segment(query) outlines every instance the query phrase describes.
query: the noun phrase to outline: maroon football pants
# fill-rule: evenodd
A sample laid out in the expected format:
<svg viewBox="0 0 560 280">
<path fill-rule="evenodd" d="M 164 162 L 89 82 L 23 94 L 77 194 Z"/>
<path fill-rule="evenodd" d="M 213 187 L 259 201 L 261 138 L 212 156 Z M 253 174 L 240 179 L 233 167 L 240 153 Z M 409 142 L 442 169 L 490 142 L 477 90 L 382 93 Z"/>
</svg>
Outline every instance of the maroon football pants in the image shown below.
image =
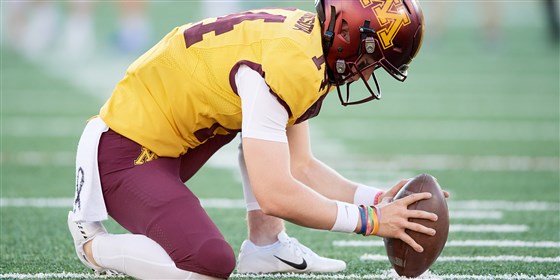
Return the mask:
<svg viewBox="0 0 560 280">
<path fill-rule="evenodd" d="M 235 256 L 232 249 L 200 204 L 198 198 L 183 184 L 198 171 L 202 166 L 216 151 L 234 138 L 235 134 L 225 136 L 217 135 L 198 147 L 177 158 L 158 157 L 138 144 L 110 130 L 102 135 L 99 146 L 98 162 L 104 198 L 109 215 L 131 233 L 145 235 L 160 244 L 170 256 L 178 268 L 197 273 L 227 279 L 235 267 Z"/>
</svg>

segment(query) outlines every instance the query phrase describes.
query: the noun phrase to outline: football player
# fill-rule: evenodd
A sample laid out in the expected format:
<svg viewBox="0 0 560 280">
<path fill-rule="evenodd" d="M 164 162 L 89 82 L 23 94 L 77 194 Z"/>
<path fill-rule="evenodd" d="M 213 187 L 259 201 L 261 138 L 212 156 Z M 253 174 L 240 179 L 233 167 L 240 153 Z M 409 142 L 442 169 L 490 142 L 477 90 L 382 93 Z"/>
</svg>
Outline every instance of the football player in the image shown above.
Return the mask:
<svg viewBox="0 0 560 280">
<path fill-rule="evenodd" d="M 404 230 L 410 230 L 432 235 L 434 230 L 413 222 L 409 218 L 437 220 L 436 214 L 406 209 L 409 204 L 431 197 L 429 193 L 414 194 L 400 200 L 379 204 L 394 195 L 407 181 L 402 180 L 386 192 L 350 181 L 314 157 L 311 152 L 308 120 L 318 114 L 326 94 L 335 87 L 342 104 L 349 105 L 379 99 L 380 94 L 374 70 L 381 68 L 400 81 L 406 78 L 408 65 L 420 48 L 423 31 L 422 13 L 416 0 L 321 0 L 316 2 L 317 14 L 295 9 L 261 9 L 223 16 L 177 27 L 131 65 L 98 116 L 89 121 L 79 141 L 76 164 L 76 187 L 74 209 L 68 214 L 68 223 L 80 261 L 99 273 L 122 273 L 139 278 L 160 278 L 205 279 L 228 278 L 236 266 L 234 251 L 201 206 L 198 199 L 185 184 L 204 164 L 212 154 L 240 134 L 241 142 L 239 160 L 248 212 L 249 238 L 242 244 L 237 264 L 237 272 L 336 272 L 346 269 L 343 261 L 321 257 L 285 233 L 283 220 L 309 228 L 399 238 L 420 252 L 422 248 Z M 131 234 L 108 234 L 100 221 L 107 219 L 107 213 Z M 361 100 L 351 99 L 349 84 L 360 80 L 367 86 L 369 95 Z M 374 87 L 367 84 L 372 76 Z M 339 88 L 347 84 L 345 92 Z"/>
</svg>

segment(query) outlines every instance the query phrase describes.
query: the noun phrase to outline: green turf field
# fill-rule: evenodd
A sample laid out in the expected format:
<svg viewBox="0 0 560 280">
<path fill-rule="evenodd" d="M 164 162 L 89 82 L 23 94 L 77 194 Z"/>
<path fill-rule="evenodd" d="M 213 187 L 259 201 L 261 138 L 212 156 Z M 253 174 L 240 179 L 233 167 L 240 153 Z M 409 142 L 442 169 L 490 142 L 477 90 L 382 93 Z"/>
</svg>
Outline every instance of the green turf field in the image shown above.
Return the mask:
<svg viewBox="0 0 560 280">
<path fill-rule="evenodd" d="M 436 176 L 442 186 L 450 192 L 451 227 L 448 244 L 426 278 L 441 279 L 560 279 L 560 71 L 559 48 L 548 44 L 539 2 L 510 2 L 505 13 L 501 33 L 496 41 L 484 42 L 476 18 L 476 2 L 452 2 L 456 16 L 442 37 L 426 36 L 423 48 L 409 70 L 409 79 L 402 84 L 380 73 L 383 100 L 352 107 L 341 107 L 334 91 L 326 100 L 320 116 L 310 122 L 315 155 L 352 180 L 387 188 L 399 179 L 426 172 Z M 77 259 L 66 224 L 66 216 L 71 207 L 74 190 L 74 152 L 86 119 L 96 113 L 132 58 L 125 56 L 118 57 L 106 46 L 82 64 L 46 57 L 36 60 L 27 59 L 4 44 L 1 50 L 1 68 L 0 279 L 68 278 L 79 279 L 94 277 Z M 310 230 L 287 223 L 288 232 L 321 255 L 345 260 L 349 266 L 344 273 L 320 275 L 232 275 L 233 279 L 275 278 L 290 279 L 394 279 L 380 238 Z M 215 156 L 188 184 L 202 199 L 209 213 L 237 252 L 246 235 L 245 217 L 240 179 L 236 169 L 236 141 Z M 153 19 L 154 37 L 161 37 L 174 26 L 199 18 L 200 3 L 196 1 L 153 2 L 148 16 Z M 108 39 L 116 15 L 109 3 L 101 3 L 97 11 L 98 37 Z M 297 6 L 312 10 L 312 4 L 302 1 L 267 2 L 244 1 L 242 8 L 265 6 Z M 125 232 L 110 220 L 106 225 L 110 232 Z M 433 1 L 426 3 L 426 19 L 434 12 Z M 363 93 L 363 88 L 357 86 L 353 90 Z M 529 24 L 519 23 L 520 17 Z"/>
</svg>

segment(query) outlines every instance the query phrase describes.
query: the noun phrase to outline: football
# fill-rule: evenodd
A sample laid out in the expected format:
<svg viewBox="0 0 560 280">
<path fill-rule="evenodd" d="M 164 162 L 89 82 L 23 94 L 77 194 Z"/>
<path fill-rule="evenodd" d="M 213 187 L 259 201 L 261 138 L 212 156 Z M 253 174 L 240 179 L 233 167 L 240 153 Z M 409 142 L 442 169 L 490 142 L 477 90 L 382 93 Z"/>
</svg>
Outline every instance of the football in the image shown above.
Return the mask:
<svg viewBox="0 0 560 280">
<path fill-rule="evenodd" d="M 402 198 L 414 193 L 429 192 L 433 195 L 430 199 L 419 201 L 409 205 L 407 209 L 413 209 L 422 210 L 434 213 L 439 216 L 436 222 L 423 219 L 410 219 L 414 222 L 436 230 L 435 236 L 430 236 L 418 232 L 407 230 L 406 231 L 414 240 L 425 249 L 421 254 L 417 252 L 407 244 L 399 239 L 387 238 L 384 239 L 385 248 L 391 264 L 399 276 L 413 277 L 417 277 L 424 273 L 437 259 L 444 247 L 447 240 L 449 228 L 449 214 L 447 204 L 441 188 L 435 178 L 428 174 L 421 174 L 410 180 L 397 194 L 394 198 L 394 200 Z"/>
</svg>

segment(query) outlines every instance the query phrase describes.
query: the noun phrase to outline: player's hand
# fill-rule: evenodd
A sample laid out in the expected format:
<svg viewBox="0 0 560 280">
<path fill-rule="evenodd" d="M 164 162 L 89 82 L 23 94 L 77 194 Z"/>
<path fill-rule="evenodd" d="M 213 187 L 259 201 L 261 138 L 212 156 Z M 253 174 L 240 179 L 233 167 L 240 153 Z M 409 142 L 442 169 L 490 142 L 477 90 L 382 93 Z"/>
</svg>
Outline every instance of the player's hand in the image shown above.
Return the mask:
<svg viewBox="0 0 560 280">
<path fill-rule="evenodd" d="M 396 238 L 400 239 L 412 247 L 416 252 L 422 252 L 423 248 L 404 231 L 406 230 L 412 230 L 432 236 L 436 233 L 434 229 L 410 221 L 410 219 L 427 219 L 433 221 L 437 221 L 438 218 L 436 214 L 419 210 L 409 210 L 407 206 L 420 200 L 431 198 L 432 194 L 425 192 L 427 193 L 418 193 L 412 194 L 400 199 L 391 202 L 378 205 L 380 212 L 379 229 L 376 235 L 383 237 Z M 400 185 L 403 181 L 401 180 L 398 184 L 389 191 L 390 191 Z M 402 187 L 401 185 L 398 189 Z"/>
<path fill-rule="evenodd" d="M 390 202 L 392 199 L 398 192 L 410 179 L 402 179 L 398 182 L 392 187 L 379 196 L 378 203 L 379 204 L 381 204 L 383 202 Z"/>
<path fill-rule="evenodd" d="M 398 182 L 392 187 L 379 196 L 378 203 L 378 204 L 387 203 L 391 201 L 392 199 L 400 190 L 410 179 L 411 178 L 407 179 L 402 179 Z M 443 190 L 443 194 L 445 198 L 449 198 L 449 192 Z"/>
</svg>

